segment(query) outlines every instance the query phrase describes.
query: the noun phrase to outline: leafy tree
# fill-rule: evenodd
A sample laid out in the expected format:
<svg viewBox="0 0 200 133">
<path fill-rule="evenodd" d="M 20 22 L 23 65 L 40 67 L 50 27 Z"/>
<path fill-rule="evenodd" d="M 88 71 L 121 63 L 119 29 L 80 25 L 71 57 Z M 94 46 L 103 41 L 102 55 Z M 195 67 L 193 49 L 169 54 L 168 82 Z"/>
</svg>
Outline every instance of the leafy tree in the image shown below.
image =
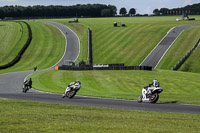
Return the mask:
<svg viewBox="0 0 200 133">
<path fill-rule="evenodd" d="M 115 16 L 117 14 L 117 10 L 116 6 L 110 5 L 108 5 L 108 7 L 111 11 L 112 16 Z"/>
<path fill-rule="evenodd" d="M 162 15 L 167 15 L 167 12 L 170 10 L 167 8 L 162 8 L 161 7 L 160 12 Z"/>
<path fill-rule="evenodd" d="M 110 9 L 103 9 L 101 12 L 101 16 L 104 17 L 111 17 L 112 16 L 111 11 Z"/>
<path fill-rule="evenodd" d="M 160 15 L 160 13 L 159 9 L 154 9 L 153 12 L 154 15 Z"/>
<path fill-rule="evenodd" d="M 90 17 L 101 17 L 103 12 L 104 16 L 114 16 L 116 13 L 117 9 L 115 6 L 111 5 L 95 4 L 82 4 L 84 5 L 78 4 L 78 5 L 68 6 L 54 6 L 52 5 L 48 6 L 44 6 L 40 5 L 24 7 L 20 6 L 8 6 L 0 7 L 0 18 L 9 17 L 67 17 L 83 16 Z M 103 9 L 108 9 L 103 11 L 102 11 Z"/>
<path fill-rule="evenodd" d="M 124 8 L 121 8 L 119 14 L 122 14 L 120 15 L 124 16 L 128 13 L 127 12 L 126 8 L 122 7 Z"/>
<path fill-rule="evenodd" d="M 5 15 L 4 14 L 4 10 L 2 9 L 0 9 L 0 19 L 4 19 Z"/>
<path fill-rule="evenodd" d="M 132 16 L 133 16 L 137 13 L 136 12 L 135 8 L 131 8 L 129 11 L 129 15 Z"/>
</svg>

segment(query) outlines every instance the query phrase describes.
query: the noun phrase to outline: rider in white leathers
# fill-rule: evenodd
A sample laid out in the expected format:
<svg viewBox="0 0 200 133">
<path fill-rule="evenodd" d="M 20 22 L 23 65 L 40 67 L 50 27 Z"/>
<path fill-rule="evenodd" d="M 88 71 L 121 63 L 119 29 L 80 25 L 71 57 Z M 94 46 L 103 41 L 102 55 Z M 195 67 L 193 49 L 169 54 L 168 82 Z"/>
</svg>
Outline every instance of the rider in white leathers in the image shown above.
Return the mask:
<svg viewBox="0 0 200 133">
<path fill-rule="evenodd" d="M 149 83 L 149 88 L 152 84 L 153 86 L 154 87 L 160 87 L 160 84 L 159 83 L 156 79 L 154 80 L 153 81 L 150 85 Z"/>
<path fill-rule="evenodd" d="M 159 98 L 159 92 L 160 94 L 163 90 L 164 89 L 160 88 L 160 86 L 159 82 L 155 79 L 154 81 L 153 79 L 153 82 L 146 86 L 142 89 L 142 96 L 141 94 L 138 98 L 138 101 L 139 103 L 144 101 L 148 101 L 152 103 L 156 103 Z"/>
<path fill-rule="evenodd" d="M 65 95 L 68 90 L 68 87 L 72 88 L 73 86 L 73 89 L 77 88 L 75 89 L 80 89 L 81 88 L 81 84 L 80 80 L 78 80 L 74 82 L 71 82 L 68 86 L 65 91 Z"/>
<path fill-rule="evenodd" d="M 149 87 L 153 86 L 154 87 L 160 87 L 160 86 L 159 82 L 155 79 L 155 81 L 154 79 L 152 83 L 148 85 Z M 146 100 L 146 94 L 151 94 L 152 89 L 148 89 L 148 87 L 146 87 L 143 93 L 145 94 L 144 97 Z"/>
</svg>

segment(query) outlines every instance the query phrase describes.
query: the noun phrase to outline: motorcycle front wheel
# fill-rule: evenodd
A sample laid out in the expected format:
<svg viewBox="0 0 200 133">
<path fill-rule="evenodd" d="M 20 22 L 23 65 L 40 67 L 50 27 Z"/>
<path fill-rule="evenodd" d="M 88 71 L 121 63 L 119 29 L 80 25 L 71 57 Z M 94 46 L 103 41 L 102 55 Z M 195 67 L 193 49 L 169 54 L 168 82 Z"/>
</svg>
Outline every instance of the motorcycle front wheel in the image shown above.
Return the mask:
<svg viewBox="0 0 200 133">
<path fill-rule="evenodd" d="M 152 94 L 152 95 L 149 99 L 150 103 L 156 103 L 159 98 L 159 95 L 156 93 Z"/>
<path fill-rule="evenodd" d="M 142 101 L 143 95 L 140 95 L 138 98 L 138 103 L 141 103 Z"/>
<path fill-rule="evenodd" d="M 62 97 L 63 98 L 67 95 L 63 94 Z"/>
<path fill-rule="evenodd" d="M 25 85 L 23 89 L 22 87 L 24 93 L 26 93 L 28 91 L 28 87 L 26 86 Z"/>
<path fill-rule="evenodd" d="M 73 98 L 75 96 L 76 92 L 77 91 L 74 90 L 66 92 L 66 96 L 69 98 Z"/>
</svg>

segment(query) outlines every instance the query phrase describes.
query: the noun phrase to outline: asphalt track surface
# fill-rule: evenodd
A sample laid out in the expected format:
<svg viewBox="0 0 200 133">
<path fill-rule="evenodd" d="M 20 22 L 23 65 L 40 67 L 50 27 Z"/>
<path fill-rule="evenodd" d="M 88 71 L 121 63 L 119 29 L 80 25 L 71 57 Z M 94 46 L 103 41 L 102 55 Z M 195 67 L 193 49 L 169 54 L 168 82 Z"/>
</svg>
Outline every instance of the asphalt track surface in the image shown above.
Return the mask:
<svg viewBox="0 0 200 133">
<path fill-rule="evenodd" d="M 64 64 L 66 64 L 66 62 L 70 61 L 75 62 L 78 57 L 80 50 L 80 41 L 78 37 L 71 29 L 64 25 L 54 22 L 47 21 L 43 21 L 41 22 L 45 23 L 55 26 L 53 27 L 57 27 L 59 29 L 66 39 L 66 45 L 65 52 L 63 56 L 59 62 L 52 67 L 53 69 L 56 66 L 60 66 Z"/>
<path fill-rule="evenodd" d="M 129 100 L 118 100 L 102 98 L 87 97 L 81 96 L 76 96 L 72 99 L 65 98 L 61 98 L 61 94 L 53 94 L 42 92 L 37 91 L 32 89 L 26 93 L 22 93 L 22 89 L 23 81 L 25 77 L 32 73 L 34 73 L 34 71 L 24 71 L 22 72 L 15 72 L 11 73 L 3 74 L 0 75 L 0 98 L 11 99 L 23 100 L 32 101 L 37 101 L 51 103 L 68 104 L 72 105 L 89 106 L 99 107 L 114 108 L 118 109 L 137 110 L 149 111 L 164 112 L 184 113 L 195 114 L 200 114 L 200 106 L 196 105 L 194 105 L 176 104 L 176 101 L 172 101 L 168 103 L 159 103 L 155 104 L 145 103 L 138 103 L 137 101 Z M 73 33 L 75 32 L 70 32 L 71 30 L 65 26 L 59 24 L 47 22 L 45 22 L 51 24 L 58 28 L 60 28 L 60 30 L 67 39 L 67 35 L 69 38 L 78 39 L 76 38 L 77 36 Z M 77 48 L 79 44 L 79 40 L 74 41 L 70 42 L 68 39 L 66 49 L 71 48 L 71 52 L 75 51 L 73 57 L 76 58 L 79 50 L 75 49 L 75 50 L 72 48 Z M 61 63 L 62 65 L 63 61 L 63 58 L 67 60 L 69 55 L 65 53 L 63 57 L 56 65 Z M 76 45 L 75 47 L 68 45 Z"/>
<path fill-rule="evenodd" d="M 141 66 L 152 66 L 153 69 L 155 69 L 157 65 L 158 65 L 162 58 L 171 46 L 182 32 L 187 28 L 198 26 L 200 26 L 200 24 L 194 24 L 192 25 L 184 25 L 175 27 L 170 30 L 166 35 L 158 44 L 145 59 L 140 65 Z"/>
</svg>

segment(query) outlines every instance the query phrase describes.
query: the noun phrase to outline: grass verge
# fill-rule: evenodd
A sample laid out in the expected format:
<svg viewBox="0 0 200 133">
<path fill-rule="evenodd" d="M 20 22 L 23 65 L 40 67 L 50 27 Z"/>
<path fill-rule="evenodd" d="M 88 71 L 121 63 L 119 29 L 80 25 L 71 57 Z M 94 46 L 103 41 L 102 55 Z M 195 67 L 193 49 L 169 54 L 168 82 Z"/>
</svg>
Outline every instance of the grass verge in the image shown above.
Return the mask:
<svg viewBox="0 0 200 133">
<path fill-rule="evenodd" d="M 19 52 L 22 48 L 26 42 L 28 38 L 28 30 L 26 24 L 25 24 L 22 22 L 13 22 L 9 21 L 7 22 L 0 22 L 0 38 L 1 42 L 0 49 L 0 65 L 4 65 L 8 63 L 14 59 L 18 54 Z"/>
<path fill-rule="evenodd" d="M 171 113 L 145 112 L 147 111 L 131 111 L 119 109 L 100 108 L 94 107 L 70 106 L 71 105 L 54 104 L 38 102 L 32 102 L 12 100 L 8 100 L 0 99 L 0 132 L 8 133 L 9 132 L 18 132 L 22 133 L 27 132 L 79 132 L 83 133 L 94 132 L 116 132 L 114 133 L 129 132 L 153 133 L 162 132 L 179 132 L 183 133 L 192 132 L 198 132 L 200 129 L 200 115 L 181 114 Z"/>
<path fill-rule="evenodd" d="M 76 80 L 80 80 L 82 84 L 81 83 L 82 87 L 77 94 L 80 95 L 87 96 L 104 97 L 118 99 L 132 99 L 136 100 L 141 93 L 141 89 L 145 86 L 152 82 L 152 80 L 156 78 L 160 82 L 161 86 L 164 90 L 160 95 L 160 98 L 158 102 L 169 103 L 177 103 L 196 104 L 200 105 L 200 83 L 199 74 L 182 72 L 176 72 L 164 70 L 150 71 L 119 71 L 121 70 L 115 71 L 57 71 L 52 70 L 48 71 L 38 72 L 30 76 L 33 81 L 33 88 L 43 91 L 58 93 L 64 93 L 65 89 L 69 83 Z"/>
<path fill-rule="evenodd" d="M 170 70 L 186 55 L 194 46 L 199 39 L 200 37 L 200 27 L 193 27 L 185 30 L 177 39 L 167 53 L 163 58 L 159 64 L 157 68 L 160 69 L 166 69 Z M 198 67 L 199 62 L 198 57 L 199 59 L 199 54 L 200 54 L 199 50 L 196 50 L 188 59 L 188 61 L 184 63 L 184 66 L 180 69 L 178 69 L 182 71 L 195 72 L 200 72 L 199 65 Z"/>
</svg>

